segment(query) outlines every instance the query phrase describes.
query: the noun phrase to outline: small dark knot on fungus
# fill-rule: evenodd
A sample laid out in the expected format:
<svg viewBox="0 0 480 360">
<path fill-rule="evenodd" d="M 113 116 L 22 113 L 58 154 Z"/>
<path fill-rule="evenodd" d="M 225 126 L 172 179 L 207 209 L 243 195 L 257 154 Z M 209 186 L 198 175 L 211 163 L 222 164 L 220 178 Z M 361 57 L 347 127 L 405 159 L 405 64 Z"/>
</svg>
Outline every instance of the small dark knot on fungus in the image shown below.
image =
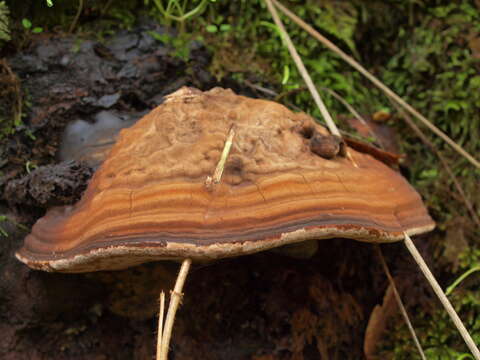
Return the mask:
<svg viewBox="0 0 480 360">
<path fill-rule="evenodd" d="M 315 133 L 313 137 L 310 140 L 310 148 L 312 152 L 326 159 L 330 159 L 334 158 L 338 154 L 342 155 L 343 149 L 343 144 L 342 139 L 337 136 L 333 135 L 323 135 L 319 133 Z"/>
</svg>

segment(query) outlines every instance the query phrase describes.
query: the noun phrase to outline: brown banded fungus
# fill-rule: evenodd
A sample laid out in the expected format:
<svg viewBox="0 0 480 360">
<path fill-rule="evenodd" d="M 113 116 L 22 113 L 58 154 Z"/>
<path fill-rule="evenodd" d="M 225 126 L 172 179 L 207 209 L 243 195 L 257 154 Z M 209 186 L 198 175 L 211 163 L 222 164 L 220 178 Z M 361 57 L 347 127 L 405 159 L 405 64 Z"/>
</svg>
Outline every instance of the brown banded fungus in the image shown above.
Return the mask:
<svg viewBox="0 0 480 360">
<path fill-rule="evenodd" d="M 370 155 L 348 148 L 352 159 L 338 155 L 340 145 L 337 139 L 332 139 L 327 130 L 302 113 L 294 113 L 277 103 L 238 96 L 231 91 L 218 88 L 205 92 L 190 88 L 183 88 L 167 97 L 165 102 L 129 128 L 121 131 L 118 141 L 91 180 L 81 200 L 76 205 L 53 208 L 36 223 L 17 254 L 18 259 L 33 268 L 49 271 L 74 272 L 120 269 L 146 262 L 164 259 L 181 260 L 187 258 L 200 261 L 243 255 L 307 240 L 339 237 L 372 242 L 393 242 L 404 238 L 403 232 L 413 235 L 431 230 L 434 226 L 419 196 L 401 175 Z M 235 134 L 220 182 L 206 187 L 206 179 L 213 174 L 221 156 L 227 136 L 234 125 Z"/>
</svg>

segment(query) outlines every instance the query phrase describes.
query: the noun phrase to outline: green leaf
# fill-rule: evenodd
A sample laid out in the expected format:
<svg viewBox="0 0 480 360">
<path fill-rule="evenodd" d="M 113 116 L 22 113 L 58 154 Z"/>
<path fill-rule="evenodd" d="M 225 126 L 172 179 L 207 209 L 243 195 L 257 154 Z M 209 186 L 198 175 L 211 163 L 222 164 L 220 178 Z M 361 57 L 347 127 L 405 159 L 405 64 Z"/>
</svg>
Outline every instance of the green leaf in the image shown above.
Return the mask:
<svg viewBox="0 0 480 360">
<path fill-rule="evenodd" d="M 447 112 L 450 110 L 452 110 L 457 111 L 461 109 L 461 106 L 459 102 L 454 100 L 449 100 L 451 101 L 446 101 L 443 108 L 444 111 Z"/>
<path fill-rule="evenodd" d="M 206 31 L 210 33 L 216 33 L 218 31 L 218 27 L 216 25 L 212 24 L 206 26 Z"/>
<path fill-rule="evenodd" d="M 432 179 L 437 177 L 438 175 L 438 170 L 434 168 L 435 169 L 428 169 L 424 170 L 420 173 L 420 177 L 424 179 Z"/>
<path fill-rule="evenodd" d="M 282 84 L 285 85 L 288 81 L 290 77 L 290 69 L 288 65 L 284 65 L 283 71 L 283 75 Z"/>
<path fill-rule="evenodd" d="M 30 29 L 32 26 L 32 24 L 30 20 L 26 18 L 25 18 L 23 19 L 22 20 L 22 24 L 25 29 Z"/>
<path fill-rule="evenodd" d="M 470 85 L 472 88 L 476 88 L 479 89 L 480 87 L 480 76 L 477 75 L 477 76 L 472 77 L 470 80 Z"/>
<path fill-rule="evenodd" d="M 161 42 L 165 44 L 167 44 L 171 43 L 172 39 L 172 38 L 170 35 L 166 34 L 161 34 L 157 32 L 153 31 L 148 31 L 147 33 L 156 40 Z"/>
<path fill-rule="evenodd" d="M 36 27 L 32 29 L 32 32 L 35 33 L 39 33 L 43 32 L 43 28 L 41 27 Z"/>
<path fill-rule="evenodd" d="M 227 32 L 231 30 L 231 26 L 228 24 L 221 24 L 220 27 L 220 31 L 225 32 Z"/>
</svg>

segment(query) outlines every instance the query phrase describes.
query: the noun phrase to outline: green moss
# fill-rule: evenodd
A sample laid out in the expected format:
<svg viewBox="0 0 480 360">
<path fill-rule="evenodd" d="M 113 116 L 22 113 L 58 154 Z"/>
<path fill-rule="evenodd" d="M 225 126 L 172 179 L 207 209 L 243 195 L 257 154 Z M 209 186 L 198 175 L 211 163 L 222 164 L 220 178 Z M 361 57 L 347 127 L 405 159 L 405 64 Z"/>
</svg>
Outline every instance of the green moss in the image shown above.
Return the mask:
<svg viewBox="0 0 480 360">
<path fill-rule="evenodd" d="M 0 3 L 0 41 L 8 41 L 11 39 L 10 35 L 9 20 L 9 16 L 10 12 L 8 7 L 3 0 Z"/>
</svg>

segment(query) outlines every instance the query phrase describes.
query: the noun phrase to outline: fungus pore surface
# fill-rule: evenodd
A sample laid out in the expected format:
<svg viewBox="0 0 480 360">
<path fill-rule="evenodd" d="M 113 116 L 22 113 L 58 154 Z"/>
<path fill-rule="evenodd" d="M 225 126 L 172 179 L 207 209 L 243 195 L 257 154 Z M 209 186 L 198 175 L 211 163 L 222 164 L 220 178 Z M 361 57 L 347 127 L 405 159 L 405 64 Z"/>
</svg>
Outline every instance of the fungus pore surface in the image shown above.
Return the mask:
<svg viewBox="0 0 480 360">
<path fill-rule="evenodd" d="M 129 128 L 122 130 L 116 143 L 103 163 L 93 176 L 81 200 L 76 205 L 53 208 L 34 225 L 23 246 L 17 253 L 17 258 L 31 267 L 48 271 L 79 272 L 119 269 L 154 260 L 191 258 L 195 260 L 207 260 L 247 254 L 306 240 L 339 237 L 372 242 L 390 242 L 403 239 L 403 232 L 413 235 L 431 230 L 434 226 L 419 196 L 401 175 L 370 155 L 348 148 L 351 159 L 339 155 L 323 157 L 312 149 L 311 139 L 329 138 L 329 132 L 306 114 L 292 112 L 278 103 L 235 95 L 232 91 L 218 88 L 205 92 L 185 87 L 166 97 L 166 101 Z M 234 130 L 233 142 L 220 182 L 207 187 L 206 178 L 213 175 L 232 125 Z"/>
</svg>

